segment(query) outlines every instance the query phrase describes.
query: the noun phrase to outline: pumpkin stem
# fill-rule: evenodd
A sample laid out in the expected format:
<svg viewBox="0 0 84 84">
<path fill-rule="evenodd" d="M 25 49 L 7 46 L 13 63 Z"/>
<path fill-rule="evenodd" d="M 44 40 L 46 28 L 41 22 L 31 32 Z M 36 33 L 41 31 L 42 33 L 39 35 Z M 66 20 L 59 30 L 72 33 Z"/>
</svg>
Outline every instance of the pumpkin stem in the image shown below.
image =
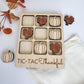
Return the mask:
<svg viewBox="0 0 84 84">
<path fill-rule="evenodd" d="M 7 52 L 12 52 L 10 50 Z"/>
<path fill-rule="evenodd" d="M 8 10 L 8 13 L 10 13 L 10 10 Z"/>
</svg>

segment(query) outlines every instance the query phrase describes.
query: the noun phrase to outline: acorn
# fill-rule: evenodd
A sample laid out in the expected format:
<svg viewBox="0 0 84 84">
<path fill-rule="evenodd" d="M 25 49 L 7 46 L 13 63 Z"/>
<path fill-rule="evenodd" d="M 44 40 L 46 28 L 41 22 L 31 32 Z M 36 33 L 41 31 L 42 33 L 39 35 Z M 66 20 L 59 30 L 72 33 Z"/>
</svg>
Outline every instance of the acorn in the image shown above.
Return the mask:
<svg viewBox="0 0 84 84">
<path fill-rule="evenodd" d="M 9 50 L 10 51 L 8 51 L 4 53 L 3 54 L 1 60 L 2 58 L 2 61 L 6 63 L 11 62 L 14 60 L 14 53 L 13 52 Z"/>
</svg>

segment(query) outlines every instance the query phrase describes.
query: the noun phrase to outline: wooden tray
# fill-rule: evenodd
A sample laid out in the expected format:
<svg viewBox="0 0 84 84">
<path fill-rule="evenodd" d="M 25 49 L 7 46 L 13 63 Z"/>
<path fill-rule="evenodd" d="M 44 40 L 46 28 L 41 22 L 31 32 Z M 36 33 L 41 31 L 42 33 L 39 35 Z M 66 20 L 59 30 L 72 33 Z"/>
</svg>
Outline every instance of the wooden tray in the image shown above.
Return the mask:
<svg viewBox="0 0 84 84">
<path fill-rule="evenodd" d="M 64 47 L 63 30 L 63 18 L 62 14 L 34 14 L 24 13 L 22 14 L 21 15 L 20 23 L 19 34 L 17 48 L 16 60 L 15 63 L 16 67 L 20 67 L 35 68 L 49 68 L 51 69 L 56 68 L 60 68 L 58 69 L 64 68 Z M 50 50 L 50 44 L 52 43 L 59 43 L 61 46 L 59 53 L 58 51 L 54 56 L 52 50 Z M 25 39 L 25 36 L 23 34 L 23 30 L 25 27 L 28 31 L 28 28 L 31 28 L 33 30 L 33 34 L 31 38 Z M 45 25 L 39 26 L 39 22 L 38 24 L 37 19 L 39 17 L 43 17 L 43 16 L 47 18 L 47 21 Z"/>
</svg>

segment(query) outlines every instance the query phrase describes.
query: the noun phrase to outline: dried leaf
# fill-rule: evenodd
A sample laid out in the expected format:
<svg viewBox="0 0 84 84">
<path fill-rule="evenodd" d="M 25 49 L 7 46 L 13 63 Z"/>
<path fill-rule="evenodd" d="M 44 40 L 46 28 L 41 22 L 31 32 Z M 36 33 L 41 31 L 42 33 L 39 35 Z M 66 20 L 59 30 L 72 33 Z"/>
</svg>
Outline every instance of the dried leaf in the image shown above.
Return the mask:
<svg viewBox="0 0 84 84">
<path fill-rule="evenodd" d="M 18 3 L 17 2 L 18 0 L 6 0 L 6 2 Z"/>
<path fill-rule="evenodd" d="M 18 1 L 18 5 L 24 8 L 25 8 L 27 7 L 23 5 L 19 2 Z"/>
<path fill-rule="evenodd" d="M 8 19 L 10 24 L 12 24 L 11 18 L 9 14 L 9 13 L 6 15 Z"/>
<path fill-rule="evenodd" d="M 18 4 L 16 3 L 8 2 L 8 6 L 10 9 L 14 9 L 18 7 Z"/>
<path fill-rule="evenodd" d="M 16 21 L 17 20 L 19 20 L 19 17 L 15 16 L 14 13 L 10 13 L 10 18 Z"/>
<path fill-rule="evenodd" d="M 4 14 L 7 14 L 9 12 L 7 11 L 0 11 L 1 12 Z"/>
<path fill-rule="evenodd" d="M 4 30 L 3 28 L 3 32 L 6 34 L 11 34 L 12 33 L 12 29 L 8 28 L 5 28 Z"/>
<path fill-rule="evenodd" d="M 10 24 L 12 24 L 12 22 L 9 14 L 8 11 L 0 11 L 4 14 L 3 15 L 5 14 L 8 19 Z"/>
<path fill-rule="evenodd" d="M 3 16 L 7 14 L 3 14 L 1 15 L 0 16 Z"/>
<path fill-rule="evenodd" d="M 23 3 L 26 1 L 24 0 L 19 0 Z"/>
</svg>

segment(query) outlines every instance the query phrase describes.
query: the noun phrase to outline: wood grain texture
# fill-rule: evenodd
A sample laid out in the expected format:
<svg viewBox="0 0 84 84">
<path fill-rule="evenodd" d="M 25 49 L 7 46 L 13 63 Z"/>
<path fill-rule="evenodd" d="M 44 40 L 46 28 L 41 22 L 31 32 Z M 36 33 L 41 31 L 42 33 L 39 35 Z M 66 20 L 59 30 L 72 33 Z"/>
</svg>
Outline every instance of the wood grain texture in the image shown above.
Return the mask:
<svg viewBox="0 0 84 84">
<path fill-rule="evenodd" d="M 21 14 L 20 23 L 19 33 L 18 40 L 17 50 L 16 57 L 15 66 L 17 67 L 21 67 L 36 68 L 47 68 L 54 69 L 58 68 L 60 69 L 64 68 L 64 40 L 63 36 L 64 38 L 63 33 L 63 18 L 62 14 L 35 14 L 23 13 Z M 33 28 L 33 32 L 35 32 L 35 29 L 38 28 L 46 28 L 47 30 L 47 39 L 41 39 L 43 40 L 39 39 L 35 39 L 35 33 L 33 34 L 33 38 L 31 39 L 26 39 L 28 40 L 22 39 L 21 38 L 21 31 L 24 26 L 26 28 L 30 27 L 29 25 L 25 26 L 26 25 L 22 25 L 23 21 L 23 16 L 34 16 L 34 25 L 31 26 Z M 22 41 L 32 41 L 33 44 L 31 45 L 33 46 L 32 49 L 32 53 L 30 54 L 23 54 L 19 53 L 19 50 L 21 46 L 20 47 L 20 42 Z M 60 42 L 61 44 L 61 49 L 62 53 L 60 54 L 55 55 L 49 54 L 49 42 L 52 42 L 50 41 L 56 42 Z M 35 41 L 36 42 L 42 42 L 45 41 L 47 45 L 47 53 L 45 54 L 41 54 L 42 55 L 36 54 L 34 53 L 34 49 L 38 47 L 36 47 L 34 46 Z M 52 16 L 58 16 L 62 19 L 60 19 L 61 25 L 57 26 L 58 27 L 54 27 L 50 25 L 49 24 L 49 17 Z M 43 15 L 47 16 L 47 21 L 46 25 L 41 26 L 37 25 L 36 24 L 37 19 L 36 16 L 38 15 Z M 50 28 L 55 29 L 55 31 L 56 33 L 54 35 L 56 34 L 56 35 L 55 37 L 53 36 L 53 38 L 56 38 L 60 37 L 59 35 L 59 31 L 58 33 L 59 30 L 58 30 L 56 31 L 56 29 L 60 28 L 59 29 L 61 30 L 60 34 L 61 32 L 60 36 L 61 35 L 61 39 L 56 39 L 52 40 L 54 39 L 51 40 L 49 37 L 49 30 Z M 46 49 L 45 46 L 43 47 L 43 44 L 39 49 L 41 48 L 41 50 L 40 53 L 45 52 L 42 50 L 42 47 L 44 48 Z M 38 51 L 39 53 L 39 50 Z"/>
</svg>

